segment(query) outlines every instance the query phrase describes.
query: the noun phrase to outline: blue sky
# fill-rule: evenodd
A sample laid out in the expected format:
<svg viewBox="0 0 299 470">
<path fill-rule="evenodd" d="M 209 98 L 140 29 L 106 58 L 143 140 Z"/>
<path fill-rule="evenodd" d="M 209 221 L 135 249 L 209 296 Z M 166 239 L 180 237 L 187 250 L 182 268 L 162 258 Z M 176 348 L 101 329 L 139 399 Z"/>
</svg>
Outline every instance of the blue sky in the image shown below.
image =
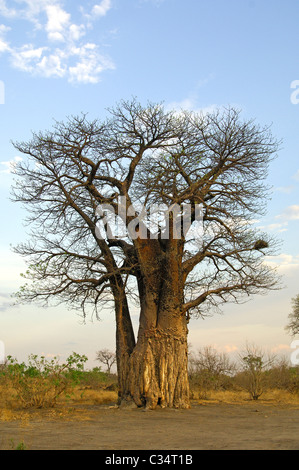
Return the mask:
<svg viewBox="0 0 299 470">
<path fill-rule="evenodd" d="M 101 322 L 87 320 L 85 325 L 77 314 L 62 308 L 41 309 L 35 306 L 11 307 L 9 295 L 21 285 L 20 272 L 24 271 L 23 261 L 11 253 L 9 244 L 16 244 L 26 237 L 23 221 L 25 214 L 22 208 L 9 201 L 9 192 L 13 177 L 11 170 L 14 161 L 19 157 L 10 140 L 29 140 L 33 131 L 49 129 L 55 120 L 62 120 L 71 115 L 88 112 L 90 117 L 104 118 L 107 109 L 121 100 L 136 96 L 143 104 L 148 101 L 163 102 L 167 108 L 184 108 L 192 110 L 207 110 L 227 105 L 238 107 L 245 118 L 253 118 L 262 125 L 272 124 L 272 132 L 283 144 L 278 156 L 271 166 L 268 181 L 273 188 L 272 200 L 268 203 L 268 214 L 256 224 L 281 239 L 281 254 L 268 261 L 278 266 L 285 286 L 283 290 L 255 297 L 247 304 L 225 306 L 223 315 L 190 322 L 189 341 L 195 350 L 201 346 L 212 345 L 222 351 L 237 352 L 248 340 L 268 350 L 289 354 L 292 339 L 284 331 L 291 305 L 291 298 L 299 293 L 299 258 L 298 239 L 299 217 L 299 123 L 299 81 L 299 66 L 298 29 L 299 3 L 294 0 L 208 0 L 95 0 L 91 1 L 59 0 L 0 0 L 0 198 L 2 221 L 0 245 L 0 341 L 4 341 L 6 353 L 24 360 L 30 353 L 66 356 L 73 351 L 87 354 L 93 366 L 96 351 L 105 347 L 113 349 L 115 335 L 113 314 L 103 313 Z"/>
</svg>

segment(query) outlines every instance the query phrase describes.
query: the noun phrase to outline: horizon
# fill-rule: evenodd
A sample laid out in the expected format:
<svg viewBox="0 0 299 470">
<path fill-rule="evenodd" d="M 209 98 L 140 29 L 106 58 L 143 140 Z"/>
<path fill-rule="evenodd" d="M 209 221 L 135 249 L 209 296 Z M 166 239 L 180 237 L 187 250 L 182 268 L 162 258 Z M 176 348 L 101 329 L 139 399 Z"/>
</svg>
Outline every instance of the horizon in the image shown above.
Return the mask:
<svg viewBox="0 0 299 470">
<path fill-rule="evenodd" d="M 297 50 L 299 5 L 292 0 L 271 2 L 247 0 L 243 2 L 214 0 L 208 3 L 189 0 L 183 4 L 178 0 L 132 0 L 126 4 L 120 0 L 96 0 L 87 2 L 63 0 L 0 1 L 0 106 L 1 128 L 0 184 L 2 223 L 0 246 L 1 261 L 0 318 L 0 338 L 5 348 L 5 354 L 15 356 L 21 361 L 26 360 L 29 354 L 66 357 L 73 351 L 89 356 L 89 365 L 95 364 L 96 351 L 106 348 L 115 350 L 115 327 L 113 313 L 103 310 L 100 322 L 91 316 L 84 321 L 79 311 L 71 311 L 62 305 L 43 308 L 36 305 L 13 306 L 11 296 L 24 283 L 20 276 L 27 268 L 22 258 L 12 252 L 11 247 L 28 238 L 27 229 L 24 225 L 26 210 L 10 201 L 10 189 L 13 182 L 13 166 L 21 157 L 10 141 L 29 141 L 32 133 L 51 129 L 55 121 L 65 121 L 68 116 L 86 113 L 92 118 L 105 119 L 108 109 L 121 100 L 136 96 L 142 102 L 162 102 L 167 110 L 207 112 L 233 105 L 241 110 L 242 119 L 253 119 L 262 126 L 270 125 L 274 135 L 284 143 L 270 166 L 266 184 L 272 187 L 271 199 L 267 205 L 267 213 L 255 221 L 256 227 L 282 240 L 279 253 L 267 260 L 282 276 L 283 289 L 251 297 L 243 304 L 228 304 L 222 307 L 223 313 L 202 319 L 192 319 L 189 324 L 189 342 L 196 349 L 207 345 L 231 354 L 240 349 L 247 341 L 267 350 L 291 357 L 297 351 L 291 346 L 297 337 L 293 338 L 285 330 L 291 308 L 291 301 L 299 292 L 299 254 L 298 247 L 299 211 L 299 144 L 298 135 L 299 113 L 299 59 Z M 138 329 L 138 311 L 132 306 L 133 329 Z"/>
</svg>

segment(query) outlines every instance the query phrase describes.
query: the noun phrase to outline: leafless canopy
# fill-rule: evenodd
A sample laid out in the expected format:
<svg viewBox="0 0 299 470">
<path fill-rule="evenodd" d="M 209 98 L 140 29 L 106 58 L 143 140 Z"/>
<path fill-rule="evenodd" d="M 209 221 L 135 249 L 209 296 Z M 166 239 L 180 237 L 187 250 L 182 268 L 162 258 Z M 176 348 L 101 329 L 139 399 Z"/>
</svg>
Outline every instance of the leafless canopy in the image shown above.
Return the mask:
<svg viewBox="0 0 299 470">
<path fill-rule="evenodd" d="M 183 236 L 183 256 L 181 262 L 181 278 L 184 292 L 181 310 L 184 315 L 205 315 L 223 302 L 240 300 L 252 294 L 266 292 L 277 285 L 277 276 L 264 262 L 264 255 L 273 253 L 276 244 L 266 233 L 258 233 L 252 221 L 264 213 L 268 192 L 265 183 L 269 163 L 280 145 L 273 138 L 269 129 L 258 126 L 254 121 L 242 121 L 240 111 L 230 108 L 206 114 L 166 112 L 162 105 L 150 104 L 144 106 L 134 100 L 121 103 L 109 112 L 108 119 L 102 122 L 88 120 L 86 115 L 69 118 L 65 123 L 56 123 L 52 131 L 33 134 L 32 141 L 15 143 L 15 148 L 25 156 L 16 168 L 17 179 L 13 192 L 13 200 L 23 203 L 28 215 L 27 220 L 30 228 L 29 241 L 20 243 L 14 250 L 28 259 L 27 284 L 17 293 L 22 301 L 40 300 L 46 303 L 52 298 L 83 310 L 92 305 L 97 311 L 106 304 L 114 301 L 119 292 L 138 302 L 139 296 L 136 282 L 144 270 L 140 263 L 138 240 L 132 240 L 128 234 L 123 238 L 111 237 L 111 227 L 105 223 L 106 237 L 97 236 L 97 226 L 101 218 L 97 212 L 99 206 L 105 204 L 113 208 L 117 214 L 119 197 L 124 197 L 127 203 L 135 208 L 133 212 L 121 216 L 126 228 L 137 216 L 137 206 L 141 204 L 148 212 L 154 204 L 191 206 L 191 220 L 193 224 L 196 205 L 201 205 L 203 213 L 202 227 L 199 236 Z M 145 227 L 151 243 L 157 245 L 160 254 L 171 253 L 172 240 L 150 232 L 150 227 Z"/>
<path fill-rule="evenodd" d="M 107 367 L 107 372 L 110 373 L 111 371 L 112 366 L 115 364 L 116 360 L 116 355 L 114 352 L 107 349 L 103 349 L 96 352 L 96 359 Z"/>
</svg>

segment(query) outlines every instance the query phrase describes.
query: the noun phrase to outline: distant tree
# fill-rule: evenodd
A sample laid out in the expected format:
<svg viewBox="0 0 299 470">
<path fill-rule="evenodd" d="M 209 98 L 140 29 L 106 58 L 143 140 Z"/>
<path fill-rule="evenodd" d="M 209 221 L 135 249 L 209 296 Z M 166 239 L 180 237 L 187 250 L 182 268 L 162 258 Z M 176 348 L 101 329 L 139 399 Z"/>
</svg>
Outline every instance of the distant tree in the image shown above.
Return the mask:
<svg viewBox="0 0 299 470">
<path fill-rule="evenodd" d="M 268 355 L 261 349 L 254 345 L 247 345 L 245 351 L 240 355 L 241 365 L 243 370 L 245 374 L 245 378 L 244 385 L 247 390 L 250 394 L 253 400 L 257 400 L 262 395 L 264 391 L 264 387 L 263 372 L 273 366 L 275 360 L 275 356 Z"/>
<path fill-rule="evenodd" d="M 299 294 L 294 298 L 292 300 L 292 311 L 288 316 L 289 322 L 286 327 L 286 330 L 293 336 L 299 334 Z"/>
<path fill-rule="evenodd" d="M 229 108 L 204 115 L 191 112 L 167 112 L 161 105 L 151 104 L 144 106 L 134 100 L 122 103 L 110 111 L 109 117 L 101 122 L 88 120 L 85 115 L 71 118 L 65 123 L 56 123 L 52 131 L 34 134 L 31 141 L 14 144 L 24 156 L 15 169 L 17 177 L 13 198 L 25 206 L 32 229 L 29 242 L 19 243 L 14 252 L 26 257 L 29 267 L 24 277 L 30 281 L 18 292 L 20 301 L 41 301 L 46 304 L 52 299 L 77 307 L 86 314 L 91 306 L 98 312 L 104 305 L 114 308 L 116 323 L 116 352 L 120 396 L 122 400 L 134 401 L 137 406 L 189 408 L 189 394 L 187 339 L 189 319 L 209 315 L 229 301 L 240 302 L 253 294 L 264 293 L 277 287 L 277 274 L 264 263 L 264 256 L 274 253 L 275 241 L 253 227 L 252 220 L 263 213 L 268 195 L 265 183 L 269 163 L 279 147 L 268 128 L 263 128 L 251 121 L 242 121 L 239 111 Z M 166 223 L 147 223 L 146 217 L 155 206 L 163 207 Z M 130 311 L 134 301 L 139 309 L 139 328 L 136 341 Z M 115 214 L 125 230 L 120 235 L 113 219 Z M 199 208 L 202 216 L 198 221 Z"/>
<path fill-rule="evenodd" d="M 110 375 L 111 372 L 111 369 L 113 365 L 116 361 L 116 354 L 113 352 L 108 350 L 108 349 L 104 349 L 99 351 L 96 353 L 96 359 L 107 367 L 107 371 Z"/>
<path fill-rule="evenodd" d="M 200 394 L 204 395 L 207 390 L 222 388 L 228 386 L 229 378 L 235 371 L 236 367 L 227 354 L 222 352 L 219 352 L 209 345 L 198 350 L 196 354 L 191 354 L 189 360 L 190 367 L 189 368 L 191 378 L 198 384 Z"/>
<path fill-rule="evenodd" d="M 219 352 L 209 345 L 198 350 L 197 354 L 192 356 L 190 360 L 191 364 L 196 371 L 206 371 L 213 376 L 217 377 L 223 374 L 231 375 L 235 370 L 235 366 L 226 353 Z"/>
</svg>

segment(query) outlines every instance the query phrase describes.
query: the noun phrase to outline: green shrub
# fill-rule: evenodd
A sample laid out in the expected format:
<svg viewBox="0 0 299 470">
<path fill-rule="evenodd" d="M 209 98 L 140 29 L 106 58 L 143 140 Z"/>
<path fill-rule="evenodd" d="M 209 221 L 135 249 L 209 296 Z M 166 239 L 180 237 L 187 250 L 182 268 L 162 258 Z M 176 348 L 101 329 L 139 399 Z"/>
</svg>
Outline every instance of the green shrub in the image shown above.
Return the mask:
<svg viewBox="0 0 299 470">
<path fill-rule="evenodd" d="M 47 407 L 54 407 L 59 396 L 63 393 L 69 393 L 74 386 L 79 382 L 87 357 L 74 353 L 67 358 L 66 363 L 60 364 L 57 356 L 48 361 L 44 356 L 30 355 L 28 359 L 28 365 L 23 362 L 19 363 L 14 357 L 8 355 L 6 366 L 1 372 L 1 381 L 4 387 L 7 392 L 6 401 L 11 401 L 17 399 L 25 408 L 32 407 L 40 408 Z M 11 389 L 13 393 L 9 395 Z"/>
<path fill-rule="evenodd" d="M 103 372 L 100 367 L 94 367 L 92 370 L 88 370 L 83 372 L 80 377 L 80 385 L 85 386 L 91 387 L 95 389 L 99 388 L 103 388 L 103 386 L 107 385 L 107 383 L 111 381 L 111 377 L 107 372 Z"/>
</svg>

